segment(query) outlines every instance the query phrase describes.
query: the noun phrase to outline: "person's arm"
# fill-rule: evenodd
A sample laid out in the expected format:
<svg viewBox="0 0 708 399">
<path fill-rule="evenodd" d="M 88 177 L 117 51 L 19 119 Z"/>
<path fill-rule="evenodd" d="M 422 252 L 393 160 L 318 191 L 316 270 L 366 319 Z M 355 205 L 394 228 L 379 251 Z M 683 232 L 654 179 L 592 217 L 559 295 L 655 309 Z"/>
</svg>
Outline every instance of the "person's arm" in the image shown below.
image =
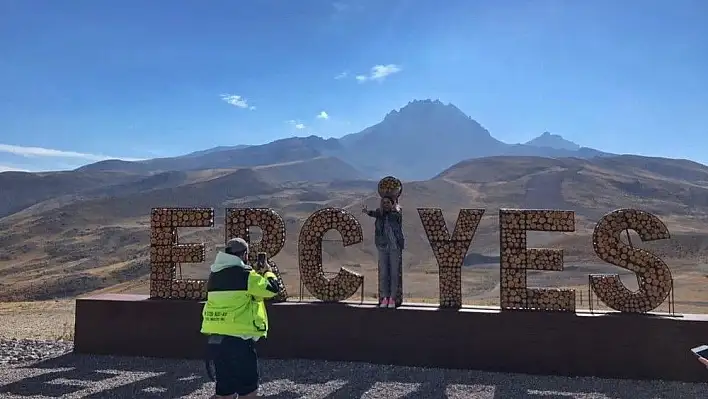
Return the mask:
<svg viewBox="0 0 708 399">
<path fill-rule="evenodd" d="M 377 218 L 381 216 L 381 210 L 378 208 L 374 210 L 363 209 L 364 213 L 371 217 Z"/>
<path fill-rule="evenodd" d="M 262 275 L 252 270 L 249 275 L 247 293 L 257 298 L 262 298 L 264 299 L 271 298 L 278 294 L 280 288 L 280 284 L 276 275 L 271 270 L 267 270 Z"/>
</svg>

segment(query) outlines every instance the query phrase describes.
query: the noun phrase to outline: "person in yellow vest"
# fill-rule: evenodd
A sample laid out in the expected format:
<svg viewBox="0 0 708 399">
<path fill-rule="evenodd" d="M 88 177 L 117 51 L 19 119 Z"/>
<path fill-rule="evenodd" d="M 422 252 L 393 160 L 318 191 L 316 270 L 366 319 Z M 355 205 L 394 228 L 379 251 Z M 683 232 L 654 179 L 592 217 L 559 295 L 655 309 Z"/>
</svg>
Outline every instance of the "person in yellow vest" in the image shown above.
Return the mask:
<svg viewBox="0 0 708 399">
<path fill-rule="evenodd" d="M 256 341 L 267 336 L 268 328 L 268 319 L 264 299 L 273 297 L 279 292 L 280 286 L 277 277 L 266 263 L 262 270 L 257 271 L 245 263 L 248 258 L 248 243 L 239 237 L 229 240 L 224 251 L 218 253 L 211 268 L 207 286 L 207 301 L 203 309 L 201 333 L 208 336 L 209 357 L 207 361 L 207 370 L 216 384 L 215 398 L 227 399 L 236 398 L 258 398 L 259 378 L 258 361 L 255 345 Z M 213 361 L 214 369 L 214 377 L 210 374 L 209 361 Z"/>
</svg>

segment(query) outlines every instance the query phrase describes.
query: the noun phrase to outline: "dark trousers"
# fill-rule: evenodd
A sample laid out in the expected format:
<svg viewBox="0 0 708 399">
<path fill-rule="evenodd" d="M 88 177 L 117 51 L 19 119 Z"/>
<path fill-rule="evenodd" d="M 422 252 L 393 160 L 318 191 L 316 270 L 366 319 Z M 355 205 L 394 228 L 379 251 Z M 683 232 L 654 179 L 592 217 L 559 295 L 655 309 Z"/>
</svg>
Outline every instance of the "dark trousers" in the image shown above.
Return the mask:
<svg viewBox="0 0 708 399">
<path fill-rule="evenodd" d="M 217 340 L 210 339 L 209 350 L 214 363 L 214 367 L 216 384 L 216 395 L 225 396 L 236 394 L 240 396 L 249 394 L 257 390 L 259 386 L 259 377 L 258 362 L 255 344 L 253 340 L 227 336 L 223 336 L 219 343 L 212 343 Z"/>
</svg>

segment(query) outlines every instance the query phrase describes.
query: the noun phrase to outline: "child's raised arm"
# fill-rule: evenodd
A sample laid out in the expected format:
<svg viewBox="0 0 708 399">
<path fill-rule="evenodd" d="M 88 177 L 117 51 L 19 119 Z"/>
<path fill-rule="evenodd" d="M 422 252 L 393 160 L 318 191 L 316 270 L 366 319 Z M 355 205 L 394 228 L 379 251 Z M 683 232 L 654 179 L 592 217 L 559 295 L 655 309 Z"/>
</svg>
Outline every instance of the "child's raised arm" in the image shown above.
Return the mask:
<svg viewBox="0 0 708 399">
<path fill-rule="evenodd" d="M 376 218 L 381 216 L 381 211 L 378 207 L 376 210 L 368 210 L 365 205 L 362 209 L 362 213 L 366 214 L 371 217 L 375 217 Z"/>
</svg>

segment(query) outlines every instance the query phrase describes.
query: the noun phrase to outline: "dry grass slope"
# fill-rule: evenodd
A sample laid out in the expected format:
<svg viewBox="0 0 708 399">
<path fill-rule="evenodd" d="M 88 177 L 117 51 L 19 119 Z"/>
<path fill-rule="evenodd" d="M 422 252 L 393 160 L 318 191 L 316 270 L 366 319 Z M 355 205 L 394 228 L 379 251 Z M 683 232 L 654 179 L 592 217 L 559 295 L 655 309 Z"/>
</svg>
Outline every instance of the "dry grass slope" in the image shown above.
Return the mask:
<svg viewBox="0 0 708 399">
<path fill-rule="evenodd" d="M 343 249 L 336 232 L 330 232 L 324 246 L 325 270 L 335 272 L 342 264 L 367 276 L 367 295 L 374 295 L 375 253 L 372 236 L 373 222 L 359 213 L 362 204 L 376 207 L 375 181 L 356 180 L 356 171 L 344 172 L 343 180 L 315 182 L 316 173 L 328 173 L 340 163 L 330 157 L 307 161 L 235 170 L 194 171 L 156 180 L 154 189 L 141 180 L 123 183 L 123 190 L 112 190 L 109 195 L 96 195 L 68 200 L 52 198 L 0 219 L 0 299 L 43 299 L 72 296 L 103 289 L 125 292 L 147 292 L 148 211 L 154 206 L 211 206 L 217 209 L 217 225 L 212 229 L 183 229 L 179 235 L 184 242 L 206 242 L 209 260 L 223 241 L 223 208 L 228 207 L 272 207 L 284 217 L 289 238 L 283 251 L 276 258 L 291 293 L 298 293 L 297 235 L 305 218 L 315 210 L 328 206 L 347 208 L 358 216 L 364 230 L 364 243 Z M 465 161 L 445 171 L 430 181 L 406 182 L 402 200 L 408 246 L 404 258 L 406 293 L 414 299 L 437 297 L 437 268 L 415 209 L 419 207 L 441 207 L 452 231 L 459 208 L 483 208 L 487 210 L 470 248 L 463 284 L 466 299 L 492 303 L 496 297 L 498 242 L 497 213 L 500 207 L 575 209 L 577 232 L 564 234 L 529 233 L 531 245 L 565 248 L 567 272 L 532 273 L 532 280 L 536 285 L 581 286 L 586 283 L 588 271 L 617 272 L 617 267 L 599 264 L 591 249 L 591 230 L 601 215 L 620 207 L 640 208 L 659 215 L 673 234 L 672 240 L 644 244 L 634 235 L 633 243 L 660 253 L 672 267 L 679 286 L 691 287 L 684 296 L 692 301 L 708 301 L 696 293 L 705 277 L 702 256 L 708 244 L 708 168 L 691 162 L 627 156 L 588 160 L 527 157 L 495 157 Z M 183 265 L 184 276 L 206 277 L 206 265 Z"/>
</svg>

